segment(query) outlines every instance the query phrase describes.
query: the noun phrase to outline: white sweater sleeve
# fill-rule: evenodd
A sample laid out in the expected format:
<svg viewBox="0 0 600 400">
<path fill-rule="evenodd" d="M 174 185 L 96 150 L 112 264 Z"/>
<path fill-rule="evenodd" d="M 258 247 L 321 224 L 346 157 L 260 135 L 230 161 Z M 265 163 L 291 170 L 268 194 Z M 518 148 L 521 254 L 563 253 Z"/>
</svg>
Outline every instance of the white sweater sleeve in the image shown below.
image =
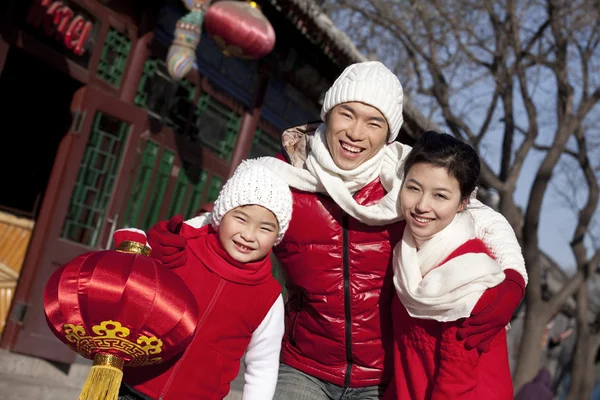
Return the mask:
<svg viewBox="0 0 600 400">
<path fill-rule="evenodd" d="M 211 223 L 212 217 L 212 213 L 208 212 L 202 214 L 185 221 L 183 222 L 195 228 L 200 228 Z"/>
<path fill-rule="evenodd" d="M 242 400 L 271 400 L 274 395 L 277 382 L 282 338 L 284 333 L 284 303 L 281 294 L 274 303 L 264 319 L 259 326 L 253 333 L 245 357 L 245 383 L 243 393 Z"/>
<path fill-rule="evenodd" d="M 508 269 L 514 269 L 522 275 L 526 285 L 528 281 L 528 277 L 522 252 L 513 229 L 504 216 L 485 205 L 476 199 L 471 199 L 468 209 L 474 219 L 475 235 L 484 242 L 498 262 L 503 270 Z"/>
</svg>

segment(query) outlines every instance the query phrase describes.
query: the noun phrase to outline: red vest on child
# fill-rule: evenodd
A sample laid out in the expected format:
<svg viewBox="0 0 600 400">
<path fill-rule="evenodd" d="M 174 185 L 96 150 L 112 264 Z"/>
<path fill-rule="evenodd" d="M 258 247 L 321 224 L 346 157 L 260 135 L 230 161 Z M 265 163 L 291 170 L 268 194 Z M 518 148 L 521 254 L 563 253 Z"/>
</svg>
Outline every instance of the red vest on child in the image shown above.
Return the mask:
<svg viewBox="0 0 600 400">
<path fill-rule="evenodd" d="M 166 400 L 193 399 L 212 400 L 223 399 L 230 391 L 230 383 L 238 374 L 240 363 L 254 332 L 262 322 L 281 292 L 281 286 L 272 276 L 269 255 L 263 260 L 254 263 L 240 264 L 230 258 L 219 244 L 217 236 L 210 226 L 197 229 L 184 224 L 181 233 L 187 240 L 187 261 L 184 266 L 173 269 L 187 284 L 197 299 L 200 317 L 193 340 L 184 353 L 174 360 L 154 366 L 125 369 L 124 382 L 137 391 L 151 398 Z"/>
</svg>

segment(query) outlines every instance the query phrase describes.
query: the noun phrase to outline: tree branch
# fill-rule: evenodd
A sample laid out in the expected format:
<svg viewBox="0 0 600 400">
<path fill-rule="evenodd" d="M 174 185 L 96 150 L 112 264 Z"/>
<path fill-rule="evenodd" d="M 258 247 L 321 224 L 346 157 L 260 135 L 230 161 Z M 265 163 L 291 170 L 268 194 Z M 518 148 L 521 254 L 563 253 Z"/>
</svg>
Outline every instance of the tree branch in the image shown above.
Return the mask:
<svg viewBox="0 0 600 400">
<path fill-rule="evenodd" d="M 573 296 L 585 279 L 584 271 L 578 270 L 576 274 L 571 277 L 561 288 L 558 292 L 551 297 L 546 303 L 550 314 L 552 315 L 560 311 L 562 306 L 569 298 Z"/>
<path fill-rule="evenodd" d="M 539 145 L 540 144 L 535 144 L 534 143 L 533 148 L 540 151 L 549 151 L 553 148 L 551 146 Z M 563 153 L 568 155 L 572 157 L 576 160 L 578 160 L 578 156 L 579 157 L 577 153 L 571 150 L 566 148 L 567 149 L 564 149 Z"/>
<path fill-rule="evenodd" d="M 522 66 L 517 60 L 514 64 L 514 70 L 519 82 L 520 91 L 527 115 L 528 125 L 528 129 L 525 133 L 525 139 L 515 154 L 510 177 L 507 176 L 507 186 L 511 188 L 515 187 L 525 159 L 531 147 L 534 143 L 539 131 L 537 120 L 537 111 L 533 100 L 529 92 L 526 70 Z M 516 19 L 516 7 L 513 2 L 513 8 L 509 11 L 507 17 L 510 21 L 509 28 L 509 39 L 515 52 L 519 52 L 521 48 L 519 25 Z M 546 28 L 540 28 L 537 32 L 543 32 Z M 510 133 L 513 134 L 514 130 Z"/>
<path fill-rule="evenodd" d="M 575 134 L 578 145 L 578 158 L 579 164 L 584 174 L 585 180 L 588 187 L 588 197 L 586 203 L 579 213 L 577 226 L 576 227 L 570 244 L 579 265 L 583 265 L 587 257 L 587 253 L 584 242 L 584 238 L 597 208 L 600 194 L 600 188 L 594 171 L 588 156 L 588 151 L 585 134 L 581 128 Z"/>
</svg>

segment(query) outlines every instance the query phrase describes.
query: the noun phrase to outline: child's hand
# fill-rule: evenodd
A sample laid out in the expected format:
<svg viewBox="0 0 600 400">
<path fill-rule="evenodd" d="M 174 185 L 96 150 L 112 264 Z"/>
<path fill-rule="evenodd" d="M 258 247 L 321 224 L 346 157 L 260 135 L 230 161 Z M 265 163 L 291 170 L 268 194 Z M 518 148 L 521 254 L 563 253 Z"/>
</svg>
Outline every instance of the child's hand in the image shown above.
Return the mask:
<svg viewBox="0 0 600 400">
<path fill-rule="evenodd" d="M 488 352 L 493 338 L 503 329 L 508 325 L 516 309 L 519 305 L 523 297 L 525 290 L 525 285 L 523 277 L 516 271 L 508 268 L 505 272 L 505 280 L 497 286 L 486 290 L 478 301 L 473 310 L 470 317 L 465 320 L 462 326 L 457 333 L 457 338 L 461 340 L 465 339 L 465 348 L 469 350 L 477 347 L 480 352 Z"/>
<path fill-rule="evenodd" d="M 187 260 L 185 249 L 186 240 L 183 236 L 179 235 L 183 221 L 182 215 L 177 215 L 166 221 L 162 221 L 157 223 L 148 231 L 147 238 L 148 243 L 152 249 L 151 256 L 160 262 L 166 267 L 171 268 L 176 268 L 184 265 Z"/>
</svg>

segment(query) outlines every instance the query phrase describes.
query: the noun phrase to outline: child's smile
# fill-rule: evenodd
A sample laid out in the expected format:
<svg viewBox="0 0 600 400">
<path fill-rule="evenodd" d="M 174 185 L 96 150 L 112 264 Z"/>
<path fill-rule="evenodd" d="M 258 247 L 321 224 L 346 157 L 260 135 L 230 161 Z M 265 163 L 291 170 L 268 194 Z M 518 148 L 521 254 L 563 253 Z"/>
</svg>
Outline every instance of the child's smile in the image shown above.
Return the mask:
<svg viewBox="0 0 600 400">
<path fill-rule="evenodd" d="M 255 205 L 239 206 L 233 209 L 224 216 L 219 227 L 218 232 L 219 241 L 229 256 L 237 261 L 245 263 L 257 261 L 264 258 L 271 250 L 277 238 L 279 230 L 279 226 L 276 217 L 272 212 L 261 206 Z"/>
</svg>

